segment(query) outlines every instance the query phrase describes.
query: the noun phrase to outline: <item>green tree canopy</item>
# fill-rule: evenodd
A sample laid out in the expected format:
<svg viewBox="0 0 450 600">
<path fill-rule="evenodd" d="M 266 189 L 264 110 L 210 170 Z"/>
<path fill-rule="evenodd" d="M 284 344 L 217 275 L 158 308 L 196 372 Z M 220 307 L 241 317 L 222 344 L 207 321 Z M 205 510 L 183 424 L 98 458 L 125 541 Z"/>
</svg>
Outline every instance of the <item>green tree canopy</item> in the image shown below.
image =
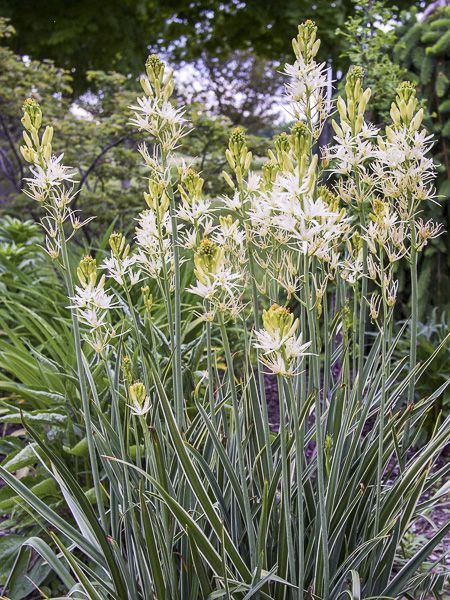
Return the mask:
<svg viewBox="0 0 450 600">
<path fill-rule="evenodd" d="M 117 70 L 121 72 L 139 73 L 147 48 L 170 51 L 174 59 L 187 60 L 198 57 L 204 50 L 218 56 L 226 56 L 233 50 L 253 50 L 259 57 L 282 60 L 291 55 L 290 38 L 295 37 L 297 24 L 309 18 L 317 22 L 322 43 L 321 53 L 324 58 L 332 55 L 334 62 L 339 62 L 345 40 L 336 40 L 335 31 L 354 10 L 354 2 L 350 0 L 315 0 L 216 0 L 111 0 L 106 3 L 90 0 L 67 2 L 63 0 L 41 0 L 37 11 L 34 0 L 3 0 L 0 10 L 0 16 L 9 17 L 19 34 L 11 40 L 13 50 L 19 54 L 26 54 L 36 59 L 52 59 L 60 66 L 74 70 L 74 85 L 77 90 L 86 88 L 85 73 L 89 70 Z M 421 2 L 409 0 L 397 0 L 396 5 L 401 9 Z"/>
</svg>

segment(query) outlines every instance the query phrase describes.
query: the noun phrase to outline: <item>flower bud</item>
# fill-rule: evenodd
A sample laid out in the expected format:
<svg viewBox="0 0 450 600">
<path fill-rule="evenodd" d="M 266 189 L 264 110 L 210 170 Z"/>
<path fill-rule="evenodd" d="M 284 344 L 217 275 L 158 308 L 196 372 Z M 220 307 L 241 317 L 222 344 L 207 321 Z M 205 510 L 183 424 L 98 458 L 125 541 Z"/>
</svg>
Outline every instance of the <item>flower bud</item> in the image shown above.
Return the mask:
<svg viewBox="0 0 450 600">
<path fill-rule="evenodd" d="M 126 258 L 129 252 L 130 248 L 129 246 L 125 246 L 126 244 L 126 239 L 121 232 L 112 232 L 109 238 L 109 244 L 112 252 L 115 257 L 120 258 Z"/>
<path fill-rule="evenodd" d="M 33 127 L 37 130 L 39 129 L 42 123 L 42 112 L 40 106 L 33 98 L 29 98 L 25 100 L 22 108 L 24 113 L 22 120 L 24 127 L 29 130 Z"/>
<path fill-rule="evenodd" d="M 151 54 L 147 59 L 145 65 L 147 75 L 151 83 L 153 83 L 156 81 L 162 82 L 163 77 L 165 68 L 165 63 L 155 54 Z"/>
<path fill-rule="evenodd" d="M 77 275 L 82 287 L 86 288 L 89 285 L 95 286 L 97 275 L 96 260 L 90 256 L 86 256 L 81 260 L 77 269 Z"/>
<path fill-rule="evenodd" d="M 194 261 L 195 267 L 194 272 L 198 280 L 203 283 L 208 282 L 212 276 L 216 274 L 222 266 L 224 258 L 224 251 L 216 243 L 206 238 L 204 238 L 200 243 L 194 256 Z"/>
<path fill-rule="evenodd" d="M 263 311 L 262 319 L 264 328 L 269 334 L 278 333 L 280 338 L 281 339 L 285 337 L 293 335 L 298 327 L 298 320 L 294 320 L 294 315 L 290 312 L 288 308 L 280 306 L 277 304 L 273 304 L 269 309 Z"/>
</svg>

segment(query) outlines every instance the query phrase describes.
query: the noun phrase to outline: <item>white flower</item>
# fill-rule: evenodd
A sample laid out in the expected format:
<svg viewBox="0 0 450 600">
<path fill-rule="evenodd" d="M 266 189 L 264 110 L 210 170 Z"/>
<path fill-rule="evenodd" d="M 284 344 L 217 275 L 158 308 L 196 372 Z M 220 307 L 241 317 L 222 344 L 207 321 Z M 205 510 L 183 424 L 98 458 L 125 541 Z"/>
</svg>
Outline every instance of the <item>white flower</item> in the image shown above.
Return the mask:
<svg viewBox="0 0 450 600">
<path fill-rule="evenodd" d="M 311 342 L 303 343 L 302 336 L 296 337 L 296 332 L 300 323 L 289 310 L 274 303 L 269 310 L 263 310 L 263 323 L 264 327 L 262 330 L 254 332 L 256 340 L 254 347 L 262 351 L 261 361 L 274 373 L 285 376 L 292 376 L 301 360 L 307 354 L 306 350 L 310 347 Z"/>
<path fill-rule="evenodd" d="M 114 307 L 113 297 L 107 294 L 104 289 L 102 284 L 96 285 L 89 284 L 85 288 L 77 286 L 75 287 L 76 294 L 72 299 L 76 308 L 81 308 L 92 307 L 103 310 L 108 310 Z"/>
<path fill-rule="evenodd" d="M 124 258 L 120 258 L 113 256 L 106 258 L 101 266 L 108 271 L 110 277 L 112 277 L 119 285 L 123 285 L 126 277 L 128 277 L 132 285 L 133 285 L 139 281 L 139 271 L 134 271 L 131 267 L 138 262 L 138 255 L 129 255 Z"/>
<path fill-rule="evenodd" d="M 189 287 L 187 291 L 209 300 L 212 300 L 217 294 L 224 293 L 231 298 L 235 296 L 240 290 L 240 286 L 237 282 L 241 277 L 241 273 L 235 273 L 229 268 L 222 268 L 216 273 L 210 277 L 208 281 L 204 283 L 197 281 L 195 285 Z"/>
</svg>

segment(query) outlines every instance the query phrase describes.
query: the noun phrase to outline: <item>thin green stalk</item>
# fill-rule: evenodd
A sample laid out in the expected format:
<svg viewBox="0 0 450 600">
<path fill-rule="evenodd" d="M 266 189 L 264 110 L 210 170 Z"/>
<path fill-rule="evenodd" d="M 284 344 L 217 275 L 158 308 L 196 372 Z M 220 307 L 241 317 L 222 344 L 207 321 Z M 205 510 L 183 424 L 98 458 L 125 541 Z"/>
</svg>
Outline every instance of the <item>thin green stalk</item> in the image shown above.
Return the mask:
<svg viewBox="0 0 450 600">
<path fill-rule="evenodd" d="M 284 513 L 284 518 L 288 552 L 288 560 L 290 575 L 293 580 L 296 572 L 295 563 L 295 555 L 292 535 L 291 516 L 291 506 L 290 502 L 291 498 L 290 469 L 288 463 L 286 438 L 287 434 L 285 395 L 282 376 L 277 375 L 279 402 L 279 417 L 280 419 L 279 428 L 281 459 L 281 496 Z"/>
<path fill-rule="evenodd" d="M 166 189 L 167 194 L 170 202 L 170 211 L 172 235 L 173 254 L 174 266 L 174 340 L 175 346 L 173 356 L 173 367 L 175 386 L 175 413 L 178 426 L 182 429 L 184 426 L 184 409 L 183 386 L 182 358 L 181 351 L 182 330 L 181 311 L 181 290 L 180 265 L 178 231 L 175 202 L 172 186 L 170 183 Z M 161 153 L 162 165 L 164 172 L 168 168 L 166 152 L 162 149 Z"/>
<path fill-rule="evenodd" d="M 416 230 L 414 220 L 412 217 L 410 223 L 411 248 L 410 255 L 411 300 L 411 316 L 410 339 L 410 350 L 409 367 L 410 373 L 415 369 L 417 360 L 417 334 L 418 312 L 418 289 L 417 266 L 417 249 Z M 413 406 L 415 391 L 415 375 L 411 373 L 411 376 L 408 387 L 408 404 Z M 410 431 L 410 418 L 405 425 L 405 429 L 403 441 L 403 453 L 404 455 L 409 445 Z"/>
<path fill-rule="evenodd" d="M 246 473 L 240 412 L 236 388 L 233 362 L 228 337 L 223 315 L 219 313 L 219 323 L 228 371 L 234 420 L 235 424 L 236 446 L 238 461 L 239 474 L 243 490 L 245 518 L 249 543 L 251 563 L 252 572 L 257 563 L 256 550 L 256 541 L 249 496 L 249 493 Z"/>
<path fill-rule="evenodd" d="M 265 476 L 270 480 L 273 474 L 273 462 L 272 449 L 270 441 L 270 428 L 268 415 L 264 376 L 259 357 L 261 352 L 256 347 L 256 361 L 258 380 L 261 408 L 262 410 L 264 433 L 264 441 L 266 448 L 265 455 L 266 459 L 265 464 L 266 472 Z M 244 209 L 243 212 L 246 236 L 246 246 L 248 259 L 252 296 L 252 305 L 254 324 L 255 329 L 259 329 L 260 323 L 258 293 L 256 282 L 256 277 L 255 260 L 253 252 L 251 233 L 248 223 L 246 211 Z M 239 193 L 242 205 L 245 206 L 244 197 L 244 192 L 241 178 L 238 178 Z"/>
<path fill-rule="evenodd" d="M 125 282 L 123 286 L 126 295 L 128 307 L 131 314 L 134 331 L 137 342 L 142 365 L 143 376 L 145 385 L 147 390 L 150 390 L 150 380 L 149 380 L 145 361 L 145 357 L 143 348 L 142 343 L 139 325 L 137 320 L 135 308 L 132 301 L 128 287 Z"/>
<path fill-rule="evenodd" d="M 320 356 L 318 355 L 315 310 L 312 301 L 309 280 L 309 268 L 310 264 L 309 257 L 305 256 L 305 268 L 304 272 L 305 286 L 306 306 L 312 354 L 310 364 L 312 368 L 312 390 L 314 394 L 315 404 L 316 442 L 318 491 L 319 501 L 319 516 L 321 535 L 321 543 L 318 543 L 317 550 L 317 561 L 319 564 L 320 548 L 322 549 L 321 559 L 323 563 L 323 584 L 322 595 L 324 600 L 327 600 L 329 596 L 329 586 L 330 582 L 329 567 L 328 530 L 326 516 L 324 456 L 322 451 L 324 450 L 321 413 L 320 384 Z"/>
<path fill-rule="evenodd" d="M 93 436 L 93 432 L 87 388 L 82 356 L 81 337 L 78 319 L 75 308 L 71 307 L 71 316 L 74 339 L 78 376 L 86 431 L 86 436 L 91 467 L 96 500 L 100 516 L 100 520 L 105 532 L 107 529 L 107 522 L 103 499 L 95 444 Z M 69 298 L 74 298 L 74 290 L 70 266 L 64 229 L 61 223 L 58 226 L 61 243 L 61 251 L 65 282 Z"/>
<path fill-rule="evenodd" d="M 381 256 L 382 307 L 383 317 L 383 323 L 380 331 L 381 337 L 381 394 L 379 420 L 378 445 L 377 470 L 376 495 L 375 522 L 375 536 L 379 534 L 380 520 L 380 513 L 382 488 L 383 466 L 383 456 L 384 438 L 385 416 L 386 394 L 386 380 L 387 376 L 386 361 L 386 335 L 388 326 L 387 319 L 387 310 L 384 286 L 384 273 L 383 256 Z"/>
<path fill-rule="evenodd" d="M 363 262 L 363 270 L 361 286 L 360 311 L 359 318 L 358 341 L 358 376 L 357 399 L 357 405 L 360 406 L 363 400 L 364 384 L 363 372 L 364 366 L 365 342 L 366 317 L 367 311 L 366 307 L 367 287 L 367 279 L 368 265 L 367 267 L 368 252 L 367 241 L 363 238 L 362 242 Z M 364 205 L 361 203 L 361 230 L 363 231 L 366 224 L 365 219 L 365 214 Z"/>
<path fill-rule="evenodd" d="M 297 496 L 298 539 L 298 578 L 297 583 L 298 587 L 297 596 L 297 600 L 303 600 L 304 596 L 305 578 L 305 554 L 304 550 L 305 538 L 303 495 L 303 468 L 304 446 L 304 435 L 305 429 L 304 424 L 299 425 L 299 413 L 302 406 L 297 406 L 293 383 L 291 379 L 287 379 L 289 394 L 290 407 L 293 415 L 293 426 L 295 445 L 295 466 L 296 474 Z"/>
<path fill-rule="evenodd" d="M 217 431 L 217 421 L 215 409 L 214 386 L 214 376 L 212 358 L 213 357 L 212 350 L 212 344 L 211 323 L 208 319 L 206 322 L 206 331 L 207 353 L 207 360 L 208 382 L 208 393 L 210 409 L 210 413 L 211 421 L 213 425 L 215 430 Z"/>
</svg>

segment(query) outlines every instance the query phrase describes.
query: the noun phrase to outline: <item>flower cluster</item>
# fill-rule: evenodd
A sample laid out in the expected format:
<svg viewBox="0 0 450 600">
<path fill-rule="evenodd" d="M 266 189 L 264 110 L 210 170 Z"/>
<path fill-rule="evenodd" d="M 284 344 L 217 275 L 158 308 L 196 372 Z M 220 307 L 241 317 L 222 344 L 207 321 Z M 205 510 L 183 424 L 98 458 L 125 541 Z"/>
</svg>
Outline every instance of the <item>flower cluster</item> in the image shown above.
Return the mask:
<svg viewBox="0 0 450 600">
<path fill-rule="evenodd" d="M 210 320 L 213 316 L 214 311 L 227 312 L 236 317 L 241 307 L 242 281 L 242 273 L 234 270 L 223 247 L 206 238 L 200 242 L 194 256 L 195 267 L 194 272 L 197 279 L 196 283 L 187 290 L 205 299 L 212 313 L 206 315 Z"/>
<path fill-rule="evenodd" d="M 113 296 L 109 294 L 105 291 L 105 274 L 98 280 L 96 260 L 89 256 L 87 256 L 81 260 L 77 269 L 77 273 L 79 285 L 75 287 L 75 295 L 71 300 L 82 324 L 86 325 L 88 330 L 85 336 L 86 341 L 99 355 L 105 350 L 109 342 L 115 333 L 108 320 L 109 311 L 115 306 Z"/>
<path fill-rule="evenodd" d="M 46 213 L 41 219 L 41 224 L 46 234 L 46 251 L 54 259 L 59 259 L 62 247 L 63 237 L 66 241 L 80 228 L 92 219 L 88 219 L 82 222 L 78 219 L 76 212 L 71 209 L 70 205 L 76 195 L 75 186 L 75 170 L 62 164 L 63 154 L 56 156 L 52 152 L 53 127 L 47 126 L 41 136 L 40 131 L 42 124 L 42 112 L 36 101 L 29 98 L 24 102 L 22 122 L 25 130 L 23 136 L 25 144 L 20 149 L 25 160 L 31 164 L 30 169 L 32 176 L 25 179 L 27 187 L 24 191 L 29 197 L 38 202 Z M 65 223 L 69 223 L 70 229 L 67 239 L 61 234 Z"/>
<path fill-rule="evenodd" d="M 392 104 L 391 111 L 392 125 L 386 128 L 386 139 L 379 139 L 379 148 L 377 154 L 377 160 L 374 166 L 377 177 L 378 188 L 385 197 L 391 198 L 403 220 L 413 219 L 421 201 L 434 198 L 435 194 L 433 183 L 435 175 L 435 170 L 432 159 L 427 155 L 432 145 L 432 136 L 427 135 L 425 129 L 420 129 L 424 114 L 422 107 L 416 111 L 418 102 L 413 84 L 405 82 L 398 87 L 396 99 Z"/>
<path fill-rule="evenodd" d="M 301 336 L 295 337 L 299 326 L 299 322 L 287 308 L 274 304 L 269 309 L 263 311 L 262 319 L 264 328 L 255 332 L 255 347 L 260 349 L 262 353 L 260 360 L 274 373 L 284 376 L 292 376 L 300 363 L 303 357 L 307 355 L 306 350 L 310 347 L 311 342 L 303 343 Z"/>
<path fill-rule="evenodd" d="M 127 281 L 133 286 L 139 281 L 140 275 L 140 271 L 135 267 L 139 260 L 139 255 L 130 255 L 130 245 L 126 243 L 126 238 L 119 232 L 114 232 L 110 235 L 109 242 L 111 253 L 110 257 L 106 258 L 101 267 L 106 270 L 111 278 L 112 278 L 121 286 L 127 285 Z"/>
<path fill-rule="evenodd" d="M 185 125 L 184 110 L 175 108 L 170 100 L 174 90 L 173 71 L 166 66 L 156 55 L 152 55 L 147 58 L 146 67 L 147 77 L 142 77 L 140 83 L 145 95 L 137 98 L 137 104 L 130 107 L 134 112 L 134 117 L 130 122 L 139 129 L 147 132 L 161 143 L 167 151 L 173 150 L 187 131 Z"/>
<path fill-rule="evenodd" d="M 298 34 L 292 43 L 296 59 L 293 65 L 286 64 L 284 72 L 291 79 L 286 85 L 286 95 L 292 106 L 292 112 L 295 119 L 307 121 L 310 134 L 317 140 L 330 110 L 329 102 L 327 98 L 327 69 L 325 63 L 317 63 L 315 59 L 320 47 L 320 41 L 317 37 L 317 28 L 313 21 L 307 20 L 298 27 Z"/>
</svg>

